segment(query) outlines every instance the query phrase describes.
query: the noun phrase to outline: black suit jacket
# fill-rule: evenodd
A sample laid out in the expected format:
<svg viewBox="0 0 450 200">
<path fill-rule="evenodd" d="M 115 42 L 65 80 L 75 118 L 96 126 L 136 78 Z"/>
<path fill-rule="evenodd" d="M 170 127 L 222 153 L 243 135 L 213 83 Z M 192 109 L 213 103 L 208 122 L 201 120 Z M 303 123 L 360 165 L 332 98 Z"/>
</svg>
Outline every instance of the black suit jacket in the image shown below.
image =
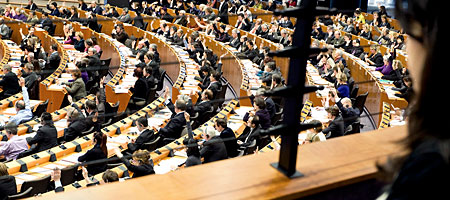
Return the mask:
<svg viewBox="0 0 450 200">
<path fill-rule="evenodd" d="M 77 136 L 81 136 L 83 131 L 85 131 L 86 127 L 86 123 L 85 123 L 84 119 L 77 119 L 69 124 L 69 126 L 65 129 L 64 130 L 64 141 L 68 142 L 74 140 Z M 83 115 L 81 112 L 80 115 Z"/>
<path fill-rule="evenodd" d="M 135 178 L 147 175 L 154 174 L 155 174 L 155 172 L 152 165 L 150 164 L 145 164 L 138 166 L 130 164 L 130 163 L 127 158 L 122 157 L 121 159 L 129 171 L 133 172 L 133 177 L 131 178 Z"/>
<path fill-rule="evenodd" d="M 164 127 L 159 130 L 158 134 L 164 138 L 173 138 L 177 139 L 181 137 L 181 133 L 184 128 L 184 125 L 186 125 L 186 120 L 183 112 L 179 112 L 181 113 L 178 113 L 174 116 L 171 119 L 166 125 L 165 127 Z"/>
<path fill-rule="evenodd" d="M 211 110 L 212 106 L 213 106 L 210 101 L 200 101 L 200 98 L 194 106 L 193 109 L 193 113 L 197 112 L 199 114 L 198 121 L 201 124 L 205 123 L 205 122 L 210 119 L 206 119 L 205 114 L 206 112 Z"/>
<path fill-rule="evenodd" d="M 20 85 L 18 83 L 18 79 L 16 74 L 12 72 L 8 72 L 10 73 L 5 74 L 2 80 L 0 80 L 0 87 L 1 85 L 3 89 L 3 93 L 8 96 L 14 95 L 15 94 L 21 91 Z"/>
<path fill-rule="evenodd" d="M 337 137 L 342 136 L 344 135 L 345 131 L 343 119 L 340 115 L 339 117 L 337 117 L 331 122 L 327 128 L 322 131 L 325 134 L 327 134 L 331 132 L 331 134 L 329 138 Z"/>
<path fill-rule="evenodd" d="M 54 125 L 44 125 L 38 129 L 37 134 L 32 138 L 27 138 L 28 145 L 37 144 L 36 148 L 36 152 L 38 152 L 46 150 L 58 145 L 57 138 L 57 131 Z"/>
<path fill-rule="evenodd" d="M 228 157 L 233 157 L 237 156 L 237 151 L 238 145 L 237 147 L 236 137 L 232 129 L 228 127 L 222 131 L 220 135 L 220 139 L 221 137 L 224 141 L 225 147 L 226 145 L 227 153 Z"/>
<path fill-rule="evenodd" d="M 146 129 L 139 135 L 134 143 L 128 143 L 128 149 L 132 152 L 137 151 L 135 150 L 141 149 L 143 144 L 146 143 L 153 141 L 155 138 L 154 131 L 152 130 Z"/>
<path fill-rule="evenodd" d="M 147 82 L 146 78 L 142 77 L 135 82 L 135 84 L 133 88 L 130 88 L 130 91 L 134 93 L 133 94 L 132 98 L 136 97 L 145 99 L 147 98 L 147 94 L 148 90 Z"/>
<path fill-rule="evenodd" d="M 228 5 L 226 1 L 219 3 L 219 10 L 220 22 L 224 23 L 225 24 L 229 24 L 228 15 Z"/>
<path fill-rule="evenodd" d="M 105 155 L 100 146 L 96 144 L 93 148 L 89 150 L 83 155 L 78 158 L 78 161 L 81 162 L 85 162 L 92 161 L 100 159 L 106 159 L 107 157 L 107 155 Z M 89 175 L 94 175 L 102 172 L 106 170 L 107 166 L 107 165 L 106 161 L 105 163 L 96 164 L 87 166 L 87 170 Z"/>
<path fill-rule="evenodd" d="M 59 67 L 61 59 L 60 55 L 56 52 L 57 53 L 52 53 L 48 58 L 48 69 L 53 71 L 57 69 Z M 53 72 L 48 72 L 51 73 Z"/>
<path fill-rule="evenodd" d="M 209 83 L 211 84 L 205 89 L 210 89 L 213 93 L 213 99 L 217 99 L 216 98 L 218 91 L 222 89 L 222 85 L 220 81 L 216 81 L 218 82 Z"/>
<path fill-rule="evenodd" d="M 245 147 L 249 146 L 254 139 L 258 139 L 260 137 L 256 135 L 257 131 L 259 131 L 261 128 L 261 126 L 259 125 L 252 130 L 251 129 L 251 128 L 247 126 L 246 127 L 243 132 L 237 139 L 237 140 L 241 140 L 239 141 L 244 142 L 238 147 Z"/>
<path fill-rule="evenodd" d="M 4 200 L 8 199 L 8 196 L 17 194 L 17 188 L 15 178 L 14 176 L 6 175 L 2 176 L 0 176 L 0 200 Z"/>
<path fill-rule="evenodd" d="M 226 159 L 228 158 L 227 151 L 226 147 L 222 140 L 219 136 L 215 136 L 210 139 L 203 144 L 204 146 L 200 151 L 200 156 L 204 158 L 204 162 L 202 163 L 207 163 L 216 161 Z"/>
</svg>

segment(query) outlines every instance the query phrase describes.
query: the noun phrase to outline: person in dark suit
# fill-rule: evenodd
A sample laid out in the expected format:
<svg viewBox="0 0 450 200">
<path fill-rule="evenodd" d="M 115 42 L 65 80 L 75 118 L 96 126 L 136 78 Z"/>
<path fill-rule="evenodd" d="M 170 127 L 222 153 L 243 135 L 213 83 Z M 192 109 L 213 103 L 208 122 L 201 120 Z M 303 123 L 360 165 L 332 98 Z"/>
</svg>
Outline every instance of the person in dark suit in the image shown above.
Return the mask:
<svg viewBox="0 0 450 200">
<path fill-rule="evenodd" d="M 128 150 L 133 153 L 134 152 L 139 149 L 142 149 L 144 143 L 147 143 L 152 141 L 156 138 L 153 130 L 148 129 L 148 121 L 146 117 L 139 117 L 141 118 L 137 119 L 136 124 L 137 128 L 140 133 L 138 137 L 136 139 L 132 139 L 131 142 L 128 143 Z"/>
<path fill-rule="evenodd" d="M 9 64 L 5 64 L 2 69 L 4 75 L 2 79 L 0 81 L 0 86 L 1 86 L 3 90 L 0 94 L 0 99 L 3 99 L 9 97 L 18 93 L 21 91 L 21 88 L 18 81 L 20 81 L 19 80 L 16 74 L 12 72 L 12 69 L 10 65 Z"/>
<path fill-rule="evenodd" d="M 253 103 L 254 110 L 246 113 L 243 118 L 243 122 L 247 122 L 249 118 L 256 115 L 259 117 L 259 121 L 263 129 L 268 129 L 271 125 L 271 120 L 270 115 L 266 108 L 266 104 L 263 98 L 259 97 L 256 97 Z"/>
<path fill-rule="evenodd" d="M 72 141 L 78 137 L 82 136 L 82 132 L 86 130 L 86 126 L 85 119 L 84 115 L 81 113 L 76 109 L 72 110 L 67 113 L 68 118 L 67 121 L 69 122 L 68 127 L 64 129 L 64 136 L 63 140 L 66 142 Z"/>
<path fill-rule="evenodd" d="M 241 44 L 239 34 L 239 30 L 237 29 L 233 29 L 232 32 L 230 40 L 228 44 L 229 45 L 234 48 L 237 49 L 239 48 Z"/>
<path fill-rule="evenodd" d="M 220 22 L 224 24 L 229 24 L 228 15 L 228 4 L 226 0 L 220 0 L 219 9 L 218 7 L 219 12 Z"/>
<path fill-rule="evenodd" d="M 124 31 L 124 28 L 122 24 L 118 24 L 113 31 L 111 35 L 112 37 L 121 43 L 124 44 L 127 39 L 129 38 L 128 34 Z"/>
<path fill-rule="evenodd" d="M 363 47 L 360 46 L 360 41 L 359 39 L 355 39 L 354 41 L 353 39 L 352 49 L 350 53 L 355 56 L 359 58 L 364 51 Z"/>
<path fill-rule="evenodd" d="M 259 123 L 259 118 L 256 114 L 255 116 L 249 118 L 245 125 L 247 125 L 246 126 L 242 134 L 237 138 L 237 142 L 239 149 L 243 150 L 251 144 L 253 140 L 257 140 L 257 145 L 259 142 L 259 137 L 257 134 L 261 128 L 260 124 Z"/>
<path fill-rule="evenodd" d="M 24 7 L 26 8 L 24 9 L 32 10 L 36 10 L 38 8 L 37 5 L 32 1 L 34 0 L 28 0 L 28 5 Z"/>
<path fill-rule="evenodd" d="M 51 0 L 49 0 L 48 5 L 47 3 L 47 8 L 50 12 L 50 15 L 57 17 L 60 17 L 61 13 L 60 13 L 56 2 L 51 2 Z"/>
<path fill-rule="evenodd" d="M 384 65 L 384 62 L 382 54 L 379 51 L 379 47 L 372 45 L 370 48 L 370 55 L 366 55 L 364 60 L 370 64 L 368 65 L 377 66 L 375 67 L 380 67 Z"/>
<path fill-rule="evenodd" d="M 202 133 L 202 138 L 206 141 L 203 143 L 203 147 L 200 150 L 200 154 L 204 159 L 203 163 L 208 163 L 220 160 L 223 160 L 228 158 L 227 151 L 226 147 L 220 136 L 216 135 L 218 134 L 216 130 L 214 128 L 210 127 L 206 127 L 204 133 Z"/>
<path fill-rule="evenodd" d="M 186 111 L 187 106 L 187 102 L 181 99 L 179 99 L 175 102 L 175 106 L 171 101 L 169 97 L 168 99 L 168 92 L 165 93 L 166 98 L 167 96 L 165 104 L 170 108 L 173 114 L 173 115 L 170 120 L 166 125 L 166 126 L 158 130 L 158 135 L 162 137 L 162 138 L 169 138 L 171 139 L 167 140 L 164 142 L 164 139 L 162 143 L 166 143 L 170 142 L 173 139 L 177 139 L 181 137 L 181 133 L 184 128 L 186 121 L 184 116 L 184 112 Z"/>
<path fill-rule="evenodd" d="M 84 118 L 84 122 L 86 129 L 90 129 L 93 126 L 95 131 L 100 131 L 101 127 L 101 123 L 102 124 L 104 120 L 104 116 L 101 115 L 98 110 L 96 101 L 92 100 L 86 100 L 85 105 L 84 103 L 84 108 L 82 111 L 78 106 L 74 105 L 71 105 L 80 113 L 84 113 L 85 117 Z"/>
<path fill-rule="evenodd" d="M 341 116 L 339 112 L 339 108 L 335 106 L 330 106 L 332 107 L 328 107 L 324 110 L 326 110 L 328 114 L 328 118 L 333 121 L 330 122 L 328 127 L 322 131 L 326 136 L 328 138 L 332 138 L 342 136 L 344 135 L 345 131 L 343 118 Z"/>
<path fill-rule="evenodd" d="M 223 140 L 227 150 L 227 156 L 231 158 L 237 156 L 237 150 L 238 146 L 237 145 L 236 138 L 235 134 L 231 128 L 227 127 L 227 123 L 226 119 L 225 119 L 220 118 L 215 121 L 215 127 L 218 132 L 220 132 L 220 138 Z"/>
<path fill-rule="evenodd" d="M 36 144 L 36 146 L 30 148 L 34 149 L 30 152 L 33 153 L 40 152 L 51 148 L 58 145 L 57 138 L 57 131 L 53 123 L 52 117 L 50 113 L 46 112 L 44 112 L 41 116 L 40 120 L 42 125 L 38 130 L 36 134 L 33 138 L 29 137 L 27 139 L 28 144 L 31 145 Z"/>
<path fill-rule="evenodd" d="M 145 66 L 144 69 L 143 73 L 145 80 L 146 78 L 148 89 L 151 89 L 155 87 L 155 86 L 158 82 L 158 81 L 153 75 L 153 71 L 151 66 Z"/>
<path fill-rule="evenodd" d="M 134 86 L 129 89 L 133 94 L 133 95 L 131 98 L 132 101 L 135 98 L 147 99 L 147 95 L 148 89 L 147 82 L 146 78 L 143 77 L 143 69 L 139 67 L 134 70 L 134 76 L 138 78 L 135 83 Z"/>
<path fill-rule="evenodd" d="M 46 65 L 45 70 L 50 70 L 46 72 L 46 74 L 50 74 L 54 72 L 59 66 L 61 61 L 61 58 L 58 52 L 58 47 L 56 44 L 52 44 L 50 50 L 50 54 L 47 58 L 47 64 L 49 65 Z"/>
<path fill-rule="evenodd" d="M 213 93 L 213 99 L 215 99 L 217 98 L 217 94 L 222 88 L 222 83 L 220 82 L 221 74 L 218 72 L 212 72 L 210 76 L 210 83 L 206 89 L 208 89 L 212 91 Z"/>
<path fill-rule="evenodd" d="M 4 200 L 8 199 L 8 196 L 17 194 L 17 188 L 15 178 L 14 176 L 9 175 L 7 166 L 2 162 L 0 162 L 0 200 Z"/>
<path fill-rule="evenodd" d="M 355 122 L 357 122 L 360 115 L 360 111 L 358 108 L 354 108 L 353 109 L 351 100 L 348 98 L 343 98 L 336 102 L 335 102 L 342 114 L 342 118 L 345 119 L 344 124 L 345 129 Z M 331 98 L 332 101 L 337 101 L 333 98 Z M 336 92 L 334 95 L 337 96 Z"/>
<path fill-rule="evenodd" d="M 209 86 L 210 82 L 210 78 L 211 66 L 206 64 L 204 64 L 200 69 L 199 71 L 200 77 L 196 77 L 196 79 L 202 82 L 197 85 L 203 90 L 207 88 Z"/>
<path fill-rule="evenodd" d="M 133 172 L 133 177 L 131 178 L 135 178 L 144 176 L 152 174 L 156 174 L 153 168 L 153 163 L 151 159 L 150 153 L 146 150 L 137 150 L 137 151 L 133 153 L 132 159 L 132 163 L 130 163 L 128 159 L 126 159 L 120 151 L 120 150 L 116 148 L 115 152 L 118 158 L 120 158 L 125 165 L 129 171 Z"/>
<path fill-rule="evenodd" d="M 188 133 L 188 138 L 182 141 L 184 145 L 188 145 L 187 148 L 186 153 L 188 157 L 186 160 L 185 165 L 185 167 L 188 167 L 202 164 L 201 159 L 200 153 L 197 142 L 194 138 L 193 136 L 192 129 L 190 122 L 190 116 L 186 111 L 184 114 L 186 120 L 186 124 Z"/>
<path fill-rule="evenodd" d="M 264 96 L 264 92 L 267 91 L 263 88 L 259 88 L 256 93 L 257 96 L 261 96 L 264 100 L 266 105 L 267 112 L 268 110 L 271 119 L 275 114 L 277 112 L 275 102 L 271 99 L 273 98 Z M 255 96 L 251 94 L 250 89 L 247 93 L 249 94 L 252 105 L 254 102 Z"/>
<path fill-rule="evenodd" d="M 86 153 L 78 158 L 79 163 L 80 162 L 87 162 L 102 159 L 106 159 L 108 155 L 107 144 L 107 135 L 106 135 L 101 132 L 96 132 L 93 137 L 94 147 L 86 152 Z M 89 175 L 95 175 L 99 173 L 103 172 L 106 170 L 107 166 L 106 162 L 102 162 L 104 163 L 94 164 L 88 165 L 87 168 Z"/>
<path fill-rule="evenodd" d="M 210 119 L 205 118 L 205 113 L 211 110 L 212 106 L 212 103 L 209 101 L 213 98 L 213 94 L 211 90 L 207 89 L 202 92 L 201 99 L 197 100 L 196 104 L 193 107 L 193 113 L 197 113 L 199 114 L 198 119 L 198 124 L 203 124 L 208 120 Z"/>
</svg>

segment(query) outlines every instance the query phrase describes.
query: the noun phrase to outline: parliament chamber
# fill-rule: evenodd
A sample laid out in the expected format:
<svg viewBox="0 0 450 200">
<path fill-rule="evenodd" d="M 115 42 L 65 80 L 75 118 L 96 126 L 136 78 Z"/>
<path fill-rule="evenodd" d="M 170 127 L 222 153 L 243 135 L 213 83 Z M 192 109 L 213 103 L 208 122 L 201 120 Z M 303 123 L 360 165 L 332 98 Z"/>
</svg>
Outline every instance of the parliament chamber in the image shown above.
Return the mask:
<svg viewBox="0 0 450 200">
<path fill-rule="evenodd" d="M 289 9 L 301 8 L 302 1 L 250 1 L 242 0 L 186 1 L 130 1 L 127 8 L 115 1 L 31 0 L 26 3 L 11 0 L 0 4 L 0 130 L 0 199 L 76 199 L 88 197 L 98 199 L 152 198 L 161 199 L 375 199 L 382 194 L 385 183 L 381 179 L 379 166 L 387 162 L 388 158 L 404 154 L 406 150 L 397 143 L 407 136 L 406 112 L 413 94 L 405 44 L 410 38 L 403 30 L 398 20 L 376 11 L 372 12 L 358 8 L 344 13 L 338 11 L 310 17 L 293 14 Z M 301 177 L 290 177 L 279 167 L 287 157 Z M 287 127 L 291 121 L 298 123 L 299 128 Z M 307 51 L 297 49 L 299 45 L 306 47 Z M 297 76 L 301 67 L 304 75 Z M 272 166 L 280 160 L 278 168 Z"/>
</svg>

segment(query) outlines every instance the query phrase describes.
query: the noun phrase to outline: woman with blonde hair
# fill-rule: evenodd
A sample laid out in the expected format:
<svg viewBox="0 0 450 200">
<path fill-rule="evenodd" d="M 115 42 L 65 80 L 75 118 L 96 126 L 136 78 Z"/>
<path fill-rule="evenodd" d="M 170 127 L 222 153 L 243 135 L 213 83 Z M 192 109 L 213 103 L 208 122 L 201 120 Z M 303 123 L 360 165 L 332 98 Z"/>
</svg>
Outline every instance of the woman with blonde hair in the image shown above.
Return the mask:
<svg viewBox="0 0 450 200">
<path fill-rule="evenodd" d="M 116 156 L 122 160 L 122 161 L 130 172 L 133 172 L 133 178 L 144 176 L 152 174 L 155 174 L 155 171 L 153 169 L 153 163 L 151 160 L 150 152 L 147 150 L 138 150 L 133 153 L 131 162 L 123 156 L 119 149 L 115 149 Z"/>
</svg>

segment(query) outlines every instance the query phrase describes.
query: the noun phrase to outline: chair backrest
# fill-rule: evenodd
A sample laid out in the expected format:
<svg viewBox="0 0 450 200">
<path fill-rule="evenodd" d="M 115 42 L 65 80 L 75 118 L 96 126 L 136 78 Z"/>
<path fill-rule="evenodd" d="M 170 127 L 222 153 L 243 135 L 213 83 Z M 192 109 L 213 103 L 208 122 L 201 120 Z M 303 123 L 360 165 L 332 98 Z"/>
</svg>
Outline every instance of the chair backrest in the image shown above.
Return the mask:
<svg viewBox="0 0 450 200">
<path fill-rule="evenodd" d="M 31 86 L 31 87 L 28 88 L 29 98 L 32 99 L 39 99 L 39 87 L 40 77 L 34 81 Z"/>
<path fill-rule="evenodd" d="M 214 110 L 215 112 L 214 106 L 211 106 L 210 110 L 209 110 L 204 113 L 199 113 L 199 116 L 197 122 L 198 120 L 198 124 L 202 124 L 204 123 L 213 117 L 215 113 Z"/>
<path fill-rule="evenodd" d="M 163 89 L 163 85 L 166 72 L 164 69 L 160 68 L 159 71 L 160 71 L 160 75 L 161 75 L 158 81 L 157 88 L 156 90 L 159 91 Z"/>
<path fill-rule="evenodd" d="M 103 25 L 102 24 L 98 24 L 98 28 L 97 32 L 100 33 L 101 33 L 102 27 Z"/>
<path fill-rule="evenodd" d="M 154 151 L 157 147 L 158 143 L 160 139 L 160 137 L 159 135 L 156 139 L 148 143 L 144 143 L 143 145 L 143 149 L 146 149 L 151 152 L 152 151 Z"/>
<path fill-rule="evenodd" d="M 157 91 L 156 90 L 157 86 L 154 88 L 149 89 L 147 95 L 146 104 L 150 104 L 152 102 L 156 99 L 156 95 Z"/>
<path fill-rule="evenodd" d="M 148 22 L 144 22 L 144 25 L 143 30 L 147 30 L 148 24 Z"/>
<path fill-rule="evenodd" d="M 21 192 L 24 192 L 29 189 L 27 188 L 33 187 L 32 191 L 28 194 L 31 196 L 35 196 L 34 195 L 43 193 L 47 192 L 47 189 L 49 185 L 51 179 L 50 175 L 48 175 L 44 177 L 39 179 L 29 181 L 25 181 L 22 185 L 21 188 Z"/>
<path fill-rule="evenodd" d="M 94 87 L 96 83 L 97 82 L 93 80 L 89 80 L 89 82 L 88 80 L 85 86 L 86 91 L 90 91 L 92 88 L 93 87 Z"/>
<path fill-rule="evenodd" d="M 360 122 L 355 122 L 350 125 L 348 131 L 347 129 L 344 135 L 349 135 L 351 134 L 360 133 Z"/>
<path fill-rule="evenodd" d="M 14 195 L 9 195 L 7 199 L 11 200 L 20 199 L 30 197 L 32 196 L 30 194 L 33 189 L 33 187 L 29 187 L 28 189 L 18 194 Z"/>
<path fill-rule="evenodd" d="M 354 107 L 358 108 L 360 111 L 360 113 L 363 113 L 365 102 L 369 93 L 367 92 L 363 94 L 357 96 L 355 102 L 353 106 Z"/>
<path fill-rule="evenodd" d="M 256 144 L 256 139 L 254 139 L 254 141 L 253 139 L 251 143 L 245 150 L 245 151 L 244 155 L 253 154 L 256 149 L 257 145 Z"/>
<path fill-rule="evenodd" d="M 283 112 L 283 108 L 279 108 L 281 109 L 277 112 L 275 114 L 272 118 L 271 121 L 273 126 L 278 120 L 280 120 L 282 118 Z"/>
<path fill-rule="evenodd" d="M 115 104 L 111 105 L 110 103 L 106 102 L 105 103 L 105 116 L 106 114 L 105 120 L 108 121 L 110 119 L 114 119 L 114 118 L 117 114 L 118 109 L 120 104 L 120 101 L 117 101 Z M 114 123 L 113 121 L 112 123 Z"/>
<path fill-rule="evenodd" d="M 78 169 L 78 166 L 76 165 L 72 166 L 70 166 L 63 169 L 61 169 L 61 182 L 62 186 L 65 186 L 70 184 L 76 181 L 76 173 Z"/>
<path fill-rule="evenodd" d="M 350 98 L 356 98 L 356 97 L 358 93 L 359 89 L 358 85 L 355 85 L 351 91 L 350 96 Z"/>
<path fill-rule="evenodd" d="M 35 116 L 40 117 L 42 113 L 46 111 L 48 106 L 49 100 L 48 98 L 47 100 L 43 102 L 36 107 L 33 112 L 33 116 Z"/>
</svg>

